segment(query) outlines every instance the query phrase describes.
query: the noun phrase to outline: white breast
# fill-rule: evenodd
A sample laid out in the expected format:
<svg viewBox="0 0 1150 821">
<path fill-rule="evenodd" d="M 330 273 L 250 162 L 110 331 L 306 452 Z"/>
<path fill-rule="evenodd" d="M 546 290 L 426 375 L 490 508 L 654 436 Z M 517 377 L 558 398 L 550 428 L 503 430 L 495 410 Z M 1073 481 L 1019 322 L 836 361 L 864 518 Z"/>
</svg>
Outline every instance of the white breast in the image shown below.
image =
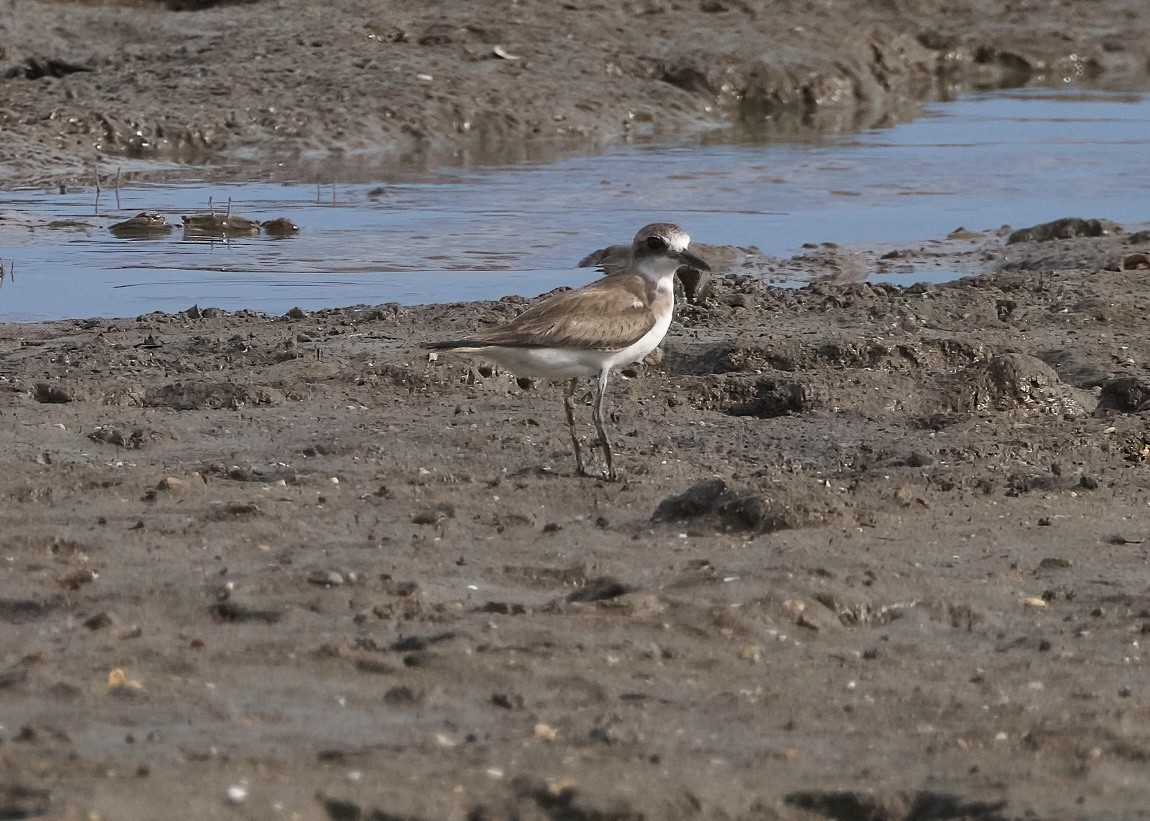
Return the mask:
<svg viewBox="0 0 1150 821">
<path fill-rule="evenodd" d="M 655 324 L 644 336 L 628 347 L 612 354 L 604 363 L 606 369 L 641 361 L 658 346 L 669 329 L 673 312 L 674 302 L 672 277 L 666 277 L 660 280 L 656 288 L 656 294 L 651 306 L 656 318 Z"/>
</svg>

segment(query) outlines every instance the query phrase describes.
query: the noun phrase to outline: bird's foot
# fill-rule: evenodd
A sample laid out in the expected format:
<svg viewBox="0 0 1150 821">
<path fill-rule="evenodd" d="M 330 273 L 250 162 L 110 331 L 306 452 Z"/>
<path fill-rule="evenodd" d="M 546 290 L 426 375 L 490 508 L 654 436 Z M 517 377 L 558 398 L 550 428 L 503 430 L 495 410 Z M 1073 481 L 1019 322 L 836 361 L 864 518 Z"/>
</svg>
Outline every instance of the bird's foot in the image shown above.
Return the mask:
<svg viewBox="0 0 1150 821">
<path fill-rule="evenodd" d="M 577 466 L 576 473 L 577 476 L 587 478 L 593 478 L 610 482 L 614 482 L 619 481 L 619 474 L 612 468 L 607 468 L 600 472 L 593 473 L 588 471 L 584 465 L 581 464 Z"/>
</svg>

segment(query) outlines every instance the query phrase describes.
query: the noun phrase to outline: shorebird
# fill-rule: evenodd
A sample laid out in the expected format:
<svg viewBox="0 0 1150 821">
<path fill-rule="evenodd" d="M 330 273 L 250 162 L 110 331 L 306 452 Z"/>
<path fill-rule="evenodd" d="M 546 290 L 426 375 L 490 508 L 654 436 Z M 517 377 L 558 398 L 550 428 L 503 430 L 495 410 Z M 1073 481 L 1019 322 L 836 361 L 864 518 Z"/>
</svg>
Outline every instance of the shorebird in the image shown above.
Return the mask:
<svg viewBox="0 0 1150 821">
<path fill-rule="evenodd" d="M 643 227 L 633 239 L 628 265 L 584 287 L 555 295 L 529 309 L 504 326 L 479 331 L 462 339 L 432 343 L 431 348 L 478 355 L 496 362 L 517 375 L 569 380 L 564 395 L 564 406 L 579 475 L 587 475 L 574 419 L 574 395 L 580 378 L 598 378 L 592 416 L 606 465 L 606 479 L 616 480 L 611 445 L 604 426 L 604 399 L 609 373 L 613 368 L 642 360 L 658 346 L 670 326 L 674 305 L 673 275 L 682 264 L 709 271 L 709 265 L 687 250 L 690 238 L 678 225 L 658 223 Z"/>
</svg>

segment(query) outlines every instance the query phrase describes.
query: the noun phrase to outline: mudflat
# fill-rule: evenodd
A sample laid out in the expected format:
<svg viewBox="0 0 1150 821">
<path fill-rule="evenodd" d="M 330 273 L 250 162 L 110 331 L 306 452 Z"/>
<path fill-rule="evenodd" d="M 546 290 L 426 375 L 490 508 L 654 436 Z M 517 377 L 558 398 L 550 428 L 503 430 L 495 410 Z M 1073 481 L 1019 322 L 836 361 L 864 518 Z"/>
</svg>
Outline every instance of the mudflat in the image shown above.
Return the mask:
<svg viewBox="0 0 1150 821">
<path fill-rule="evenodd" d="M 765 819 L 1134 818 L 1150 816 L 1145 642 L 1150 631 L 1149 234 L 1102 224 L 1099 237 L 1048 229 L 1013 238 L 974 236 L 978 259 L 998 258 L 996 274 L 915 288 L 824 282 L 789 291 L 721 272 L 680 310 L 658 356 L 613 378 L 608 399 L 620 482 L 576 477 L 558 386 L 528 382 L 466 358 L 428 355 L 426 344 L 512 318 L 528 299 L 409 308 L 391 304 L 279 316 L 201 308 L 182 313 L 0 326 L 0 816 L 78 818 L 760 818 Z M 736 121 L 764 128 L 840 128 L 904 115 L 916 101 L 982 83 L 1073 74 L 1120 85 L 1146 80 L 1148 9 L 1122 0 L 1004 11 L 995 3 L 762 4 L 733 2 L 391 4 L 81 5 L 0 1 L 0 56 L 22 72 L 0 81 L 4 184 L 79 184 L 97 157 L 136 158 L 139 177 L 167 175 L 171 159 L 264 157 L 375 149 L 414 163 L 662 133 Z M 581 435 L 591 443 L 590 409 L 580 396 Z"/>
</svg>

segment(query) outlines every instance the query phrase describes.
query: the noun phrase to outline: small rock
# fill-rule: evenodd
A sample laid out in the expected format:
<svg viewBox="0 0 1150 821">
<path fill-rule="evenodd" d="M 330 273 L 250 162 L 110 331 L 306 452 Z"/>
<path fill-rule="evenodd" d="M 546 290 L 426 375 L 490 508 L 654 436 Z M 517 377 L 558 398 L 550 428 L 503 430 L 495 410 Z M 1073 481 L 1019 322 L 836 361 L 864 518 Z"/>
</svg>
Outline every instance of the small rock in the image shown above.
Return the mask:
<svg viewBox="0 0 1150 821">
<path fill-rule="evenodd" d="M 751 645 L 741 649 L 739 656 L 740 659 L 751 663 L 758 663 L 761 661 L 763 652 L 761 647 L 757 645 Z"/>
<path fill-rule="evenodd" d="M 52 385 L 48 383 L 41 382 L 36 384 L 33 390 L 33 395 L 36 401 L 41 403 L 56 404 L 62 404 L 74 401 L 71 392 L 61 386 Z"/>
<path fill-rule="evenodd" d="M 652 518 L 658 521 L 670 521 L 696 517 L 712 511 L 718 501 L 727 491 L 727 484 L 721 479 L 707 479 L 696 483 L 680 494 L 666 498 L 657 507 Z"/>
<path fill-rule="evenodd" d="M 798 614 L 795 623 L 799 626 L 819 632 L 829 632 L 843 629 L 843 624 L 838 615 L 833 611 L 818 601 L 808 601 Z"/>
<path fill-rule="evenodd" d="M 237 215 L 213 212 L 208 214 L 201 214 L 181 217 L 185 237 L 228 237 L 257 235 L 260 231 L 259 222 Z"/>
<path fill-rule="evenodd" d="M 509 710 L 518 709 L 522 709 L 524 702 L 522 696 L 512 696 L 501 693 L 494 693 L 491 698 L 491 703 L 495 706 Z"/>
<path fill-rule="evenodd" d="M 357 671 L 370 674 L 381 675 L 388 675 L 393 674 L 397 671 L 395 667 L 381 660 L 372 658 L 361 658 L 355 660 L 354 666 Z"/>
<path fill-rule="evenodd" d="M 625 584 L 611 576 L 604 576 L 588 580 L 584 586 L 567 596 L 567 602 L 592 602 L 615 598 L 633 592 L 636 588 Z"/>
<path fill-rule="evenodd" d="M 737 493 L 731 490 L 723 480 L 715 478 L 697 482 L 682 493 L 665 499 L 658 505 L 651 517 L 654 522 L 667 522 L 708 516 L 719 531 L 765 531 L 778 528 L 780 524 L 779 518 L 772 510 L 771 502 L 756 493 Z"/>
<path fill-rule="evenodd" d="M 300 231 L 299 226 L 286 217 L 280 217 L 274 219 L 261 222 L 260 225 L 265 233 L 269 236 L 275 238 L 283 238 L 297 235 Z"/>
<path fill-rule="evenodd" d="M 1123 376 L 1111 380 L 1102 385 L 1098 408 L 1100 410 L 1112 410 L 1127 413 L 1134 413 L 1150 407 L 1150 381 L 1132 376 Z"/>
<path fill-rule="evenodd" d="M 454 518 L 455 512 L 453 506 L 445 503 L 441 503 L 429 508 L 418 511 L 412 516 L 412 523 L 422 525 L 437 524 L 447 518 Z"/>
<path fill-rule="evenodd" d="M 333 571 L 316 570 L 309 574 L 308 582 L 315 585 L 330 587 L 336 587 L 345 584 L 345 578 L 340 572 Z"/>
<path fill-rule="evenodd" d="M 90 630 L 95 631 L 101 630 L 119 624 L 119 618 L 113 613 L 105 611 L 101 611 L 88 618 L 83 622 L 84 626 Z"/>
<path fill-rule="evenodd" d="M 224 622 L 261 622 L 270 624 L 278 622 L 282 618 L 283 613 L 275 610 L 250 606 L 232 600 L 228 600 L 212 606 L 210 610 L 215 618 Z"/>
<path fill-rule="evenodd" d="M 536 739 L 549 742 L 555 740 L 558 736 L 558 731 L 554 728 L 544 723 L 540 722 L 535 725 L 534 730 L 534 734 Z"/>
<path fill-rule="evenodd" d="M 134 239 L 157 238 L 165 236 L 173 230 L 175 226 L 167 222 L 164 216 L 157 213 L 141 212 L 132 218 L 113 224 L 108 231 L 118 238 L 125 239 Z"/>
<path fill-rule="evenodd" d="M 1007 245 L 1023 242 L 1042 242 L 1079 237 L 1092 237 L 1105 236 L 1122 233 L 1123 229 L 1117 224 L 1105 219 L 1062 218 L 1058 220 L 1014 231 L 1007 239 Z"/>
<path fill-rule="evenodd" d="M 479 608 L 477 612 L 495 613 L 505 615 L 522 615 L 526 613 L 526 608 L 523 604 L 494 601 L 489 601 Z"/>
<path fill-rule="evenodd" d="M 107 425 L 99 425 L 87 437 L 93 441 L 109 444 L 128 450 L 140 450 L 156 438 L 150 434 L 142 428 L 134 428 L 130 430 L 125 430 L 115 426 Z"/>
<path fill-rule="evenodd" d="M 383 698 L 384 703 L 395 706 L 406 705 L 413 704 L 420 700 L 415 693 L 410 687 L 403 685 L 399 685 L 391 688 L 384 693 Z"/>
<path fill-rule="evenodd" d="M 216 518 L 221 519 L 231 517 L 239 517 L 256 516 L 260 515 L 262 511 L 255 503 L 245 502 L 232 501 L 216 510 Z"/>
<path fill-rule="evenodd" d="M 915 506 L 930 507 L 914 487 L 907 485 L 902 485 L 896 492 L 895 496 L 900 505 L 907 507 Z"/>
<path fill-rule="evenodd" d="M 233 785 L 227 788 L 226 795 L 228 803 L 235 805 L 243 803 L 248 796 L 248 791 L 246 787 L 242 785 Z"/>
<path fill-rule="evenodd" d="M 82 587 L 95 581 L 98 577 L 98 573 L 90 569 L 82 569 L 57 578 L 56 582 L 66 589 L 74 591 L 78 590 Z"/>
<path fill-rule="evenodd" d="M 3 75 L 4 78 L 21 78 L 29 80 L 36 80 L 47 77 L 60 78 L 72 73 L 94 71 L 92 67 L 56 58 L 27 57 L 21 64 L 8 69 Z"/>
<path fill-rule="evenodd" d="M 123 668 L 114 668 L 109 672 L 107 680 L 107 687 L 110 692 L 120 694 L 124 694 L 142 690 L 144 686 L 138 680 L 130 679 Z"/>
</svg>

